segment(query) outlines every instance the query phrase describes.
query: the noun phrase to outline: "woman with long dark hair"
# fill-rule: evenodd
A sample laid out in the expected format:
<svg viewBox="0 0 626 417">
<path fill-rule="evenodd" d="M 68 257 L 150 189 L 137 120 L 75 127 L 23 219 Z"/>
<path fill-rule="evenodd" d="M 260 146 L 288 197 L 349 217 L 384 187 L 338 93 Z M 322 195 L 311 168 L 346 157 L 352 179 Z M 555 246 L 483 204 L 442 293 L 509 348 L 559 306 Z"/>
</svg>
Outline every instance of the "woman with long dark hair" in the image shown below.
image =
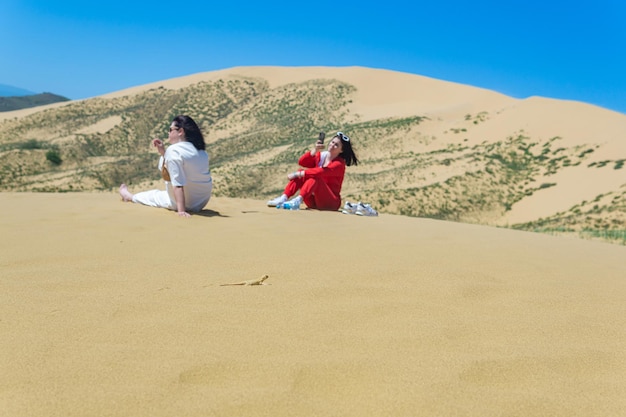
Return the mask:
<svg viewBox="0 0 626 417">
<path fill-rule="evenodd" d="M 119 192 L 123 201 L 138 203 L 150 206 L 175 210 L 179 216 L 186 217 L 190 216 L 189 212 L 198 212 L 207 204 L 211 197 L 213 184 L 209 168 L 209 160 L 203 135 L 195 121 L 190 116 L 180 115 L 173 119 L 169 128 L 168 140 L 170 144 L 166 150 L 162 139 L 153 139 L 152 144 L 161 156 L 158 163 L 158 167 L 165 181 L 166 190 L 153 190 L 131 194 L 125 184 L 120 185 Z"/>
<path fill-rule="evenodd" d="M 295 210 L 299 209 L 300 205 L 304 202 L 308 208 L 323 210 L 338 210 L 341 206 L 341 189 L 344 177 L 346 166 L 357 165 L 358 159 L 354 152 L 350 138 L 342 132 L 338 132 L 328 144 L 327 151 L 323 151 L 324 145 L 322 141 L 318 140 L 313 149 L 304 153 L 299 159 L 299 165 L 305 169 L 288 174 L 289 181 L 282 195 L 267 202 L 268 206 Z M 299 190 L 301 194 L 289 201 L 287 200 L 296 194 Z"/>
</svg>

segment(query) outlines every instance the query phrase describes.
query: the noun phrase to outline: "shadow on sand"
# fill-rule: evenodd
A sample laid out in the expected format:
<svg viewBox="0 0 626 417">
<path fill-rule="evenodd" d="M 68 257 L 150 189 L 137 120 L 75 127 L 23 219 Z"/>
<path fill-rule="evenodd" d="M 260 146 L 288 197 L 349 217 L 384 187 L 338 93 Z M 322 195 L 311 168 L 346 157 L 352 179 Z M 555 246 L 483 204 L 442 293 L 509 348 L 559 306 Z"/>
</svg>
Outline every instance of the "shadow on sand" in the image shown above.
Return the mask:
<svg viewBox="0 0 626 417">
<path fill-rule="evenodd" d="M 195 215 L 205 217 L 230 217 L 228 216 L 223 215 L 217 211 L 207 209 L 203 209 L 199 212 L 193 214 Z"/>
</svg>

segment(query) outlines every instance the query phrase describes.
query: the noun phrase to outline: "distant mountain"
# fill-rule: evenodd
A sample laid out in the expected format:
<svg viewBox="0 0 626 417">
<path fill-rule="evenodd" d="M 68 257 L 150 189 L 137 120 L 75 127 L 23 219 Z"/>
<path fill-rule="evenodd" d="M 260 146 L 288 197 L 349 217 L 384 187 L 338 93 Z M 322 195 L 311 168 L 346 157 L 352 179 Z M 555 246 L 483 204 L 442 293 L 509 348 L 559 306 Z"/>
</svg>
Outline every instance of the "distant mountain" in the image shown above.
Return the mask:
<svg viewBox="0 0 626 417">
<path fill-rule="evenodd" d="M 0 97 L 11 97 L 22 96 L 33 95 L 38 94 L 31 91 L 16 87 L 4 84 L 0 84 Z"/>
<path fill-rule="evenodd" d="M 39 94 L 22 96 L 0 97 L 0 112 L 4 112 L 45 105 L 60 102 L 70 101 L 68 98 L 50 93 Z"/>
</svg>

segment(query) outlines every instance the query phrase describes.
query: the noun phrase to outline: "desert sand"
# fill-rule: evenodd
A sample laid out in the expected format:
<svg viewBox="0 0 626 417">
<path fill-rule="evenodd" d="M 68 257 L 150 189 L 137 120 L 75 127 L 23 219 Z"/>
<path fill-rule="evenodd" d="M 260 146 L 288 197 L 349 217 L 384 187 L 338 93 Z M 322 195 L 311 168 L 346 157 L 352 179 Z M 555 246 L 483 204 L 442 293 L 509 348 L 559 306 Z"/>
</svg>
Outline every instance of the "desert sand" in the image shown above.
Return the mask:
<svg viewBox="0 0 626 417">
<path fill-rule="evenodd" d="M 533 191 L 502 213 L 482 213 L 472 220 L 484 224 L 505 226 L 547 219 L 599 198 L 621 198 L 625 186 L 623 169 L 617 169 L 616 162 L 626 159 L 626 115 L 584 103 L 539 97 L 518 99 L 484 89 L 407 73 L 360 67 L 292 67 L 259 66 L 255 67 L 238 67 L 189 75 L 138 86 L 101 96 L 103 99 L 135 95 L 159 87 L 178 89 L 204 81 L 250 78 L 264 80 L 273 88 L 288 84 L 320 79 L 335 79 L 356 87 L 348 112 L 360 121 L 419 116 L 427 118 L 417 131 L 395 140 L 394 147 L 374 146 L 359 149 L 359 155 L 374 154 L 384 162 L 395 157 L 389 153 L 395 148 L 417 153 L 432 152 L 450 145 L 474 146 L 484 142 L 496 142 L 521 135 L 531 138 L 536 151 L 544 143 L 554 138 L 560 138 L 554 146 L 577 150 L 576 154 L 592 150 L 581 163 L 564 166 L 555 174 L 551 173 L 535 178 L 528 188 L 545 183 L 550 187 Z M 416 173 L 418 178 L 397 178 L 397 188 L 425 187 L 482 168 L 460 163 L 451 167 L 441 166 Z M 76 134 L 106 133 L 122 122 L 120 115 L 106 118 L 65 136 L 54 130 L 29 131 L 25 139 L 35 137 L 58 144 L 73 140 Z M 0 114 L 0 121 L 24 117 L 43 110 L 76 104 L 68 102 Z M 241 123 L 234 123 L 232 127 L 206 131 L 208 143 L 230 137 L 242 128 Z M 244 164 L 254 165 L 272 158 L 285 149 L 279 147 L 246 157 Z M 45 174 L 32 178 L 31 183 L 56 187 L 70 176 Z M 382 173 L 390 166 L 385 164 L 362 164 L 351 171 L 357 174 Z M 345 194 L 359 195 L 365 190 L 346 185 Z M 479 116 L 485 117 L 475 124 L 466 119 Z M 101 163 L 97 158 L 90 158 L 91 163 Z M 359 146 L 358 133 L 354 142 Z M 16 130 L 8 126 L 5 131 Z"/>
<path fill-rule="evenodd" d="M 201 214 L 185 220 L 168 211 L 123 202 L 113 193 L 49 194 L 1 193 L 0 296 L 0 416 L 37 416 L 455 416 L 626 416 L 626 246 L 487 227 L 389 215 L 368 218 L 332 212 L 286 211 L 266 207 L 263 201 L 214 198 Z M 225 283 L 257 278 L 264 274 L 271 275 L 265 286 L 219 286 Z"/>
</svg>

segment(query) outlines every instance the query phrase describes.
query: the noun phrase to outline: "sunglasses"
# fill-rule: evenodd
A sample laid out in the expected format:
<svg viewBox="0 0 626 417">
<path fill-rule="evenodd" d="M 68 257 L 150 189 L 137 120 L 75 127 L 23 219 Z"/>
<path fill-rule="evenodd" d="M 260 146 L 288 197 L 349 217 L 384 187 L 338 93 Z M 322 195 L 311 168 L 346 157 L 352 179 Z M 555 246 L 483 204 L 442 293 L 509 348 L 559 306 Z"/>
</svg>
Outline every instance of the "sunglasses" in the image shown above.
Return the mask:
<svg viewBox="0 0 626 417">
<path fill-rule="evenodd" d="M 174 130 L 178 130 L 181 128 L 179 127 L 171 127 L 170 125 L 169 130 L 169 132 L 172 132 Z"/>
<path fill-rule="evenodd" d="M 342 140 L 346 142 L 350 142 L 350 138 L 346 135 L 341 132 L 337 132 L 336 136 L 340 138 Z"/>
</svg>

